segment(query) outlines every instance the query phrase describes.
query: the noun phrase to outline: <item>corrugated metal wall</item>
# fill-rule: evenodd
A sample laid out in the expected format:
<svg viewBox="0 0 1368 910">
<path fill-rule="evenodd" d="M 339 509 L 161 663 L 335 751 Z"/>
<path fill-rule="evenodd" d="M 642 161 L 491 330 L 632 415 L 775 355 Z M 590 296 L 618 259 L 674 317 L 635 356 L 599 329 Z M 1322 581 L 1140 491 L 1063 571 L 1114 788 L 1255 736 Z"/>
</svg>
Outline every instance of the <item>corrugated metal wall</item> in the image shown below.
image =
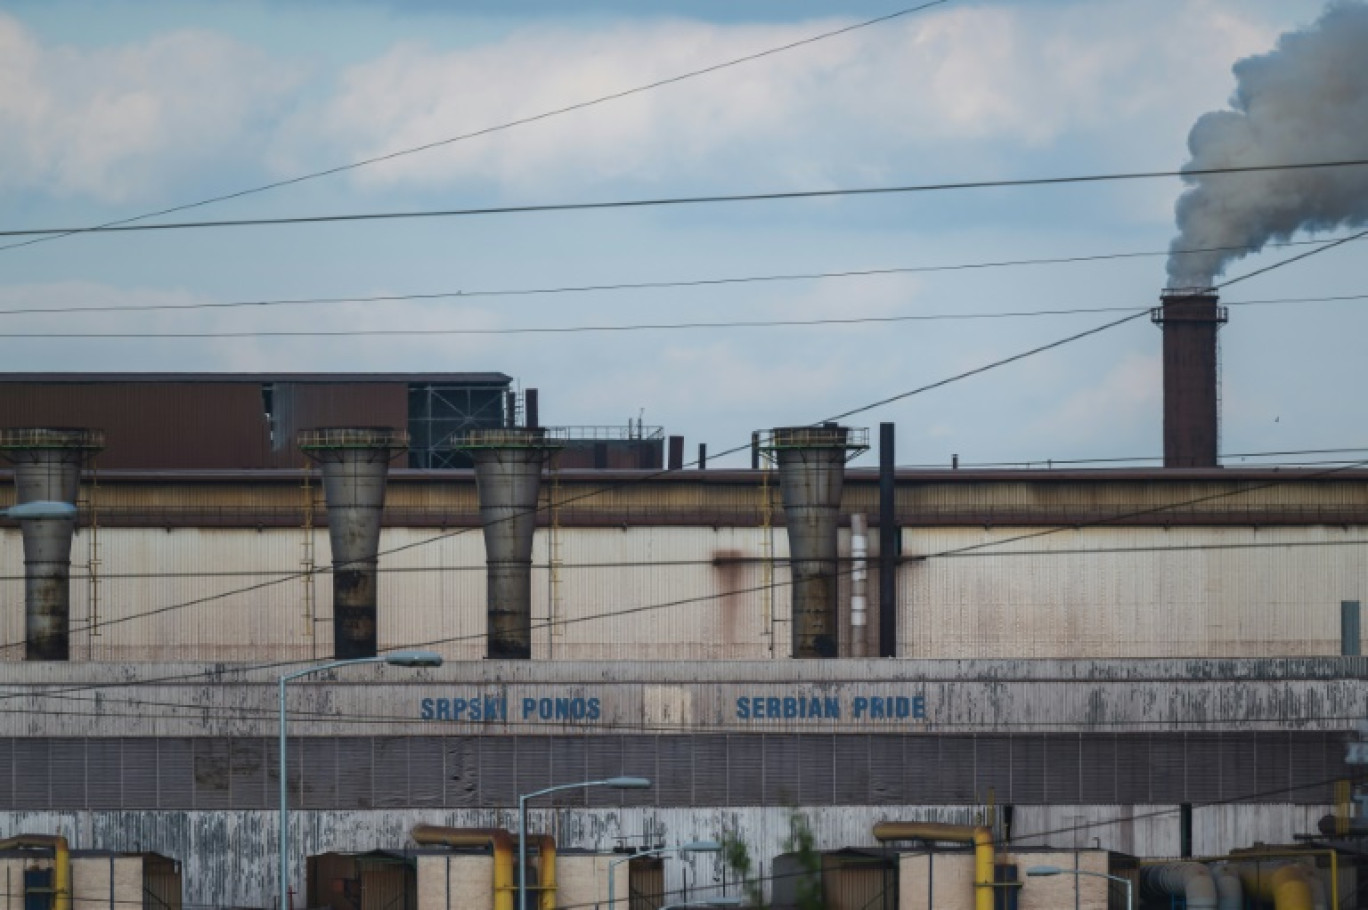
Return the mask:
<svg viewBox="0 0 1368 910">
<path fill-rule="evenodd" d="M 1368 576 L 1362 571 L 1368 528 L 1313 525 L 1275 528 L 1083 528 L 1047 534 L 1028 528 L 905 528 L 904 553 L 915 558 L 900 569 L 900 653 L 919 658 L 1255 657 L 1336 655 L 1340 652 L 1339 602 L 1368 599 Z M 534 657 L 564 659 L 749 659 L 788 656 L 787 536 L 753 527 L 629 527 L 565 527 L 537 532 L 533 558 Z M 312 535 L 316 576 L 302 577 L 306 532 L 296 529 L 101 528 L 98 533 L 99 585 L 90 585 L 91 533 L 82 530 L 72 550 L 73 657 L 100 660 L 242 660 L 329 656 L 331 580 L 327 529 L 317 526 Z M 477 528 L 386 528 L 382 534 L 379 602 L 381 647 L 432 645 L 454 659 L 484 655 L 485 583 L 483 540 Z M 0 631 L 6 643 L 21 642 L 23 625 L 22 549 L 16 529 L 0 530 Z M 847 595 L 842 585 L 843 635 L 849 636 Z M 98 594 L 98 627 L 90 627 L 92 592 Z M 4 659 L 22 660 L 22 648 L 0 649 Z"/>
<path fill-rule="evenodd" d="M 1043 536 L 1034 528 L 950 528 L 909 530 L 904 533 L 904 554 L 931 557 L 905 566 L 901 576 L 901 653 L 913 657 L 1222 657 L 1334 655 L 1340 652 L 1340 602 L 1368 596 L 1368 577 L 1363 570 L 1368 530 L 1361 527 L 1312 526 L 1292 528 L 1075 528 Z"/>
</svg>

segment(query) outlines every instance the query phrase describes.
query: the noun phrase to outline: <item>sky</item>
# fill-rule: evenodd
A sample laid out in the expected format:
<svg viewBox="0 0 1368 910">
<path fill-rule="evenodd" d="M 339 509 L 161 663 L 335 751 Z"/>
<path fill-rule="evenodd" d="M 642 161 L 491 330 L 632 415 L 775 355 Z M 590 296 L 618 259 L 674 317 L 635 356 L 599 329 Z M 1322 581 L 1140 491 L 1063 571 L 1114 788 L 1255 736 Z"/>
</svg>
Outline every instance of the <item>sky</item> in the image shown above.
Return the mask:
<svg viewBox="0 0 1368 910">
<path fill-rule="evenodd" d="M 714 465 L 743 465 L 751 430 L 825 420 L 1094 328 L 1157 304 L 1182 181 L 1163 179 L 721 204 L 84 235 L 0 250 L 0 369 L 8 371 L 501 371 L 540 391 L 544 424 L 621 425 L 636 419 L 707 446 Z M 658 88 L 397 158 L 149 220 L 255 219 L 955 183 L 1176 170 L 1189 160 L 1188 135 L 1200 115 L 1229 108 L 1237 83 L 1231 67 L 1321 17 L 1325 4 L 1308 0 L 948 0 L 926 9 Z M 910 0 L 625 2 L 324 0 L 11 0 L 0 9 L 0 230 L 91 226 L 222 196 L 486 129 L 712 66 L 909 8 Z M 1008 365 L 845 417 L 853 427 L 895 423 L 899 464 L 940 465 L 1157 457 L 1162 453 L 1160 333 L 1145 316 Z M 1266 462 L 1246 454 L 1368 447 L 1363 341 L 1368 335 L 1368 300 L 1324 300 L 1366 294 L 1363 245 L 1351 243 L 1229 288 L 1230 322 L 1221 332 L 1222 449 L 1229 464 Z M 1229 265 L 1226 280 L 1308 249 L 1273 247 Z M 694 286 L 494 295 L 480 292 L 690 281 Z M 219 307 L 209 304 L 443 294 L 422 299 Z M 872 320 L 822 325 L 696 327 L 700 323 Z M 4 313 L 116 306 L 142 311 Z M 1292 240 L 1346 236 L 1340 224 Z M 1106 311 L 1022 317 L 1001 314 L 1083 309 Z M 788 279 L 700 285 L 714 279 L 778 277 Z M 22 337 L 77 333 L 144 337 Z"/>
</svg>

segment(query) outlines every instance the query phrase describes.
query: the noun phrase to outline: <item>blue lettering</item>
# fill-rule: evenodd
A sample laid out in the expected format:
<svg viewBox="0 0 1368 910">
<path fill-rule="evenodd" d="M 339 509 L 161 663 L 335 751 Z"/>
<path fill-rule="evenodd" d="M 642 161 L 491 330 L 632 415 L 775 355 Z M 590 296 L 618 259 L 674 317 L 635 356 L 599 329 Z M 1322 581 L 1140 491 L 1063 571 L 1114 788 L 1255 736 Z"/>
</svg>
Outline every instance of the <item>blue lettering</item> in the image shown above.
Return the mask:
<svg viewBox="0 0 1368 910">
<path fill-rule="evenodd" d="M 456 698 L 451 700 L 451 707 L 452 715 L 454 720 L 460 720 L 466 711 L 468 704 L 467 700 L 463 698 Z"/>
<path fill-rule="evenodd" d="M 766 700 L 761 697 L 752 697 L 752 716 L 757 719 L 765 717 L 765 708 Z"/>
<path fill-rule="evenodd" d="M 781 699 L 777 697 L 768 697 L 766 700 L 766 715 L 770 718 L 778 719 L 782 717 Z"/>
<path fill-rule="evenodd" d="M 432 720 L 434 711 L 433 704 L 433 699 L 429 698 L 423 698 L 420 703 L 420 718 L 424 720 Z"/>
<path fill-rule="evenodd" d="M 885 698 L 876 696 L 871 699 L 871 710 L 870 714 L 871 718 L 881 718 L 885 717 Z"/>
<path fill-rule="evenodd" d="M 823 712 L 824 716 L 831 718 L 840 718 L 841 715 L 839 699 L 835 697 L 826 697 Z"/>
<path fill-rule="evenodd" d="M 541 698 L 538 703 L 538 715 L 541 720 L 551 720 L 554 715 L 554 704 L 552 698 Z"/>
<path fill-rule="evenodd" d="M 892 703 L 892 715 L 900 719 L 909 717 L 910 713 L 910 703 L 909 699 L 903 696 L 890 699 Z"/>
<path fill-rule="evenodd" d="M 531 698 L 524 698 L 522 701 L 522 718 L 525 720 L 533 716 L 536 711 L 537 703 L 535 699 Z"/>
<path fill-rule="evenodd" d="M 869 706 L 869 699 L 862 696 L 856 696 L 853 701 L 853 713 L 855 718 L 858 719 L 864 715 Z"/>
<path fill-rule="evenodd" d="M 798 706 L 797 699 L 793 697 L 785 697 L 783 700 L 783 718 L 794 718 L 798 716 Z"/>
<path fill-rule="evenodd" d="M 590 698 L 588 701 L 588 719 L 593 720 L 599 719 L 600 715 L 600 700 L 597 698 Z"/>
<path fill-rule="evenodd" d="M 744 697 L 739 697 L 736 701 L 736 715 L 738 719 L 749 719 L 750 715 L 748 698 Z"/>
<path fill-rule="evenodd" d="M 924 719 L 926 715 L 925 712 L 925 697 L 921 695 L 912 698 L 912 716 L 917 719 Z"/>
<path fill-rule="evenodd" d="M 439 720 L 450 720 L 450 699 L 441 698 L 436 700 L 436 718 Z"/>
<path fill-rule="evenodd" d="M 485 704 L 478 696 L 469 700 L 469 708 L 472 721 L 477 722 L 486 720 Z"/>
</svg>

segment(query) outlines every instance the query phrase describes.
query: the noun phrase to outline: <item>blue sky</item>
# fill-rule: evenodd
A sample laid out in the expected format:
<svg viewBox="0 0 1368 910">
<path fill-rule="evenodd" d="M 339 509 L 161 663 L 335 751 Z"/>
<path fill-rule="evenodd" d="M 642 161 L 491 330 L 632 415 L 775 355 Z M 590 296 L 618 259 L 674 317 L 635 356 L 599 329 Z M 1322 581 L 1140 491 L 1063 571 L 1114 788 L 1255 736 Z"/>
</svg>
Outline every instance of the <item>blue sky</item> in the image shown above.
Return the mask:
<svg viewBox="0 0 1368 910">
<path fill-rule="evenodd" d="M 1045 0 L 1010 3 L 953 3 L 651 92 L 355 171 L 195 210 L 188 218 L 244 218 L 1021 178 L 1177 168 L 1187 159 L 1187 132 L 1200 114 L 1225 107 L 1235 85 L 1230 66 L 1318 17 L 1322 4 L 1295 0 Z M 18 0 L 0 10 L 0 228 L 88 225 L 200 199 L 480 129 L 766 49 L 897 9 L 893 4 L 778 3 L 84 2 Z M 1153 305 L 1165 280 L 1163 256 L 1081 264 L 1022 266 L 684 289 L 137 313 L 1 315 L 0 362 L 9 370 L 501 370 L 542 391 L 544 420 L 560 424 L 620 424 L 639 415 L 715 452 L 748 441 L 751 429 L 817 420 L 1107 322 L 1119 314 L 809 327 L 491 335 L 442 334 L 451 330 L 950 314 Z M 515 289 L 938 266 L 1165 250 L 1173 235 L 1177 179 L 1136 182 L 741 205 L 76 237 L 0 252 L 0 308 L 162 304 Z M 897 422 L 900 463 L 987 462 L 1156 455 L 1160 452 L 1159 331 L 1140 320 L 1090 339 L 851 419 L 858 426 Z M 1364 301 L 1236 306 L 1222 336 L 1223 450 L 1244 452 L 1368 445 L 1361 345 L 1368 323 Z M 1365 294 L 1361 251 L 1345 248 L 1231 288 L 1225 302 Z M 20 332 L 222 333 L 410 329 L 412 336 L 22 339 Z M 1234 275 L 1289 254 L 1275 249 L 1235 264 Z"/>
</svg>

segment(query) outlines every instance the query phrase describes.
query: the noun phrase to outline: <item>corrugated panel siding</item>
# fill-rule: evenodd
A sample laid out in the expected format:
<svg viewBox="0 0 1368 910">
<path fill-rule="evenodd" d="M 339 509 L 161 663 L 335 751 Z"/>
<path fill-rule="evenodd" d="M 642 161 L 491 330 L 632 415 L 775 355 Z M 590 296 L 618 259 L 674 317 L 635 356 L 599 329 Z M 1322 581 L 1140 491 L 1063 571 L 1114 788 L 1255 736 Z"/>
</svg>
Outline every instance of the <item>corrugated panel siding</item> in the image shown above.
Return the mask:
<svg viewBox="0 0 1368 910">
<path fill-rule="evenodd" d="M 1348 776 L 1342 736 L 1316 733 L 1248 734 L 1152 734 L 1118 737 L 1068 734 L 958 736 L 782 734 L 483 737 L 310 737 L 291 741 L 289 782 L 291 803 L 307 810 L 417 806 L 516 806 L 517 796 L 568 779 L 598 779 L 624 774 L 648 777 L 657 785 L 645 791 L 567 790 L 536 799 L 536 806 L 837 805 L 1007 803 L 1018 805 L 1124 803 L 1288 802 L 1321 804 L 1332 800 L 1333 779 Z M 12 804 L 25 808 L 241 810 L 271 807 L 276 799 L 274 744 L 262 737 L 214 739 L 0 739 L 0 780 L 10 781 Z M 1287 760 L 1289 747 L 1302 765 Z"/>
<path fill-rule="evenodd" d="M 1344 544 L 1368 537 L 1363 528 L 1322 526 L 1302 528 L 1090 528 L 1012 540 L 1033 533 L 1029 528 L 904 530 L 904 550 L 910 556 L 962 551 L 965 556 L 933 558 L 905 566 L 900 579 L 902 650 L 907 657 L 1049 658 L 1208 656 L 1215 657 L 1327 655 L 1339 653 L 1339 601 L 1364 596 L 1363 546 Z"/>
</svg>

